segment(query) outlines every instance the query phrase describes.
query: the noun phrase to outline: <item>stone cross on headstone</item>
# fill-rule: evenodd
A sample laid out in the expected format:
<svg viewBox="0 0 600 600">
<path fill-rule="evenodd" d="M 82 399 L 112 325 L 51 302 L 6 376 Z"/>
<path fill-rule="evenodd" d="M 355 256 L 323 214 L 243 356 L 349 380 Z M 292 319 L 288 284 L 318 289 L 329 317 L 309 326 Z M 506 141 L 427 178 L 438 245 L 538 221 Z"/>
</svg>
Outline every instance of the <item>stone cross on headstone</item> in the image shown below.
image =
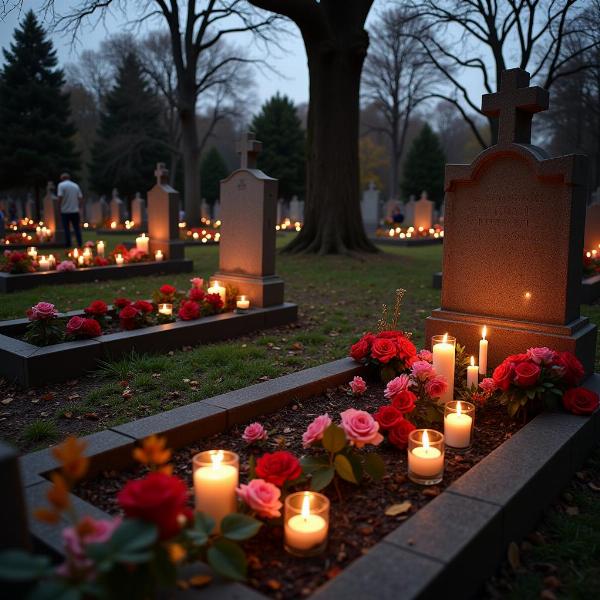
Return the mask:
<svg viewBox="0 0 600 600">
<path fill-rule="evenodd" d="M 503 73 L 500 94 L 483 96 L 483 108 L 489 114 L 500 113 L 500 143 L 481 152 L 470 165 L 445 165 L 445 227 L 441 305 L 426 321 L 426 338 L 429 342 L 433 335 L 448 333 L 466 348 L 467 355 L 477 355 L 482 326 L 487 325 L 489 344 L 488 368 L 492 369 L 510 354 L 522 352 L 531 347 L 546 346 L 561 351 L 567 350 L 577 355 L 588 373 L 593 371 L 597 329 L 587 318 L 580 315 L 580 304 L 585 216 L 587 193 L 587 158 L 578 154 L 550 158 L 543 149 L 530 145 L 531 115 L 548 104 L 547 94 L 536 88 L 523 88 L 529 80 L 529 74 L 518 69 Z"/>
<path fill-rule="evenodd" d="M 241 156 L 240 161 L 241 169 L 255 169 L 258 154 L 262 151 L 262 142 L 255 140 L 255 134 L 251 132 L 245 132 L 242 137 L 241 140 L 236 143 L 236 151 Z"/>
<path fill-rule="evenodd" d="M 158 185 L 168 184 L 169 170 L 166 168 L 165 163 L 159 162 L 156 167 L 154 174 Z"/>
<path fill-rule="evenodd" d="M 484 114 L 498 118 L 498 144 L 523 143 L 528 144 L 531 140 L 531 125 L 533 114 L 547 109 L 549 104 L 549 96 L 548 91 L 538 86 L 529 87 L 530 77 L 529 73 L 521 69 L 510 69 L 501 73 L 500 92 L 482 95 L 482 110 Z"/>
</svg>

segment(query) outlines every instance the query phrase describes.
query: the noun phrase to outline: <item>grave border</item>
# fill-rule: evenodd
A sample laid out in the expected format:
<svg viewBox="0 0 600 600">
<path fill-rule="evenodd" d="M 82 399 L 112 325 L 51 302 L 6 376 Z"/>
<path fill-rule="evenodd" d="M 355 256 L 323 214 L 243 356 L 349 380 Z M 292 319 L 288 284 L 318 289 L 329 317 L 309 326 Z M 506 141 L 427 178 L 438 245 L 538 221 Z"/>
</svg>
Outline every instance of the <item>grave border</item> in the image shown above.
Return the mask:
<svg viewBox="0 0 600 600">
<path fill-rule="evenodd" d="M 337 577 L 318 588 L 311 597 L 320 600 L 335 600 L 351 597 L 371 597 L 375 589 L 379 600 L 396 600 L 400 589 L 404 599 L 428 598 L 443 594 L 469 598 L 497 568 L 509 543 L 518 540 L 528 533 L 548 506 L 581 465 L 600 437 L 600 410 L 589 418 L 563 413 L 542 413 L 453 483 L 442 493 L 350 565 Z M 92 472 L 132 463 L 131 450 L 135 443 L 151 433 L 166 435 L 171 446 L 177 448 L 312 395 L 364 373 L 364 367 L 349 359 L 341 359 L 245 388 L 230 392 L 87 436 Z M 20 461 L 22 472 L 26 473 L 25 490 L 29 513 L 41 503 L 50 484 L 44 477 L 56 464 L 49 449 L 23 456 Z M 174 593 L 178 599 L 219 597 L 251 600 L 266 599 L 264 595 L 242 584 L 218 581 L 205 589 Z M 51 527 L 31 521 L 31 533 L 45 548 L 59 555 L 62 547 L 58 526 Z M 100 519 L 107 514 L 73 495 L 76 507 Z M 583 385 L 600 392 L 600 375 L 594 374 Z M 464 579 L 462 565 L 469 564 L 469 577 Z M 468 514 L 468 519 L 456 519 L 459 514 Z M 201 564 L 191 569 L 206 569 Z"/>
</svg>

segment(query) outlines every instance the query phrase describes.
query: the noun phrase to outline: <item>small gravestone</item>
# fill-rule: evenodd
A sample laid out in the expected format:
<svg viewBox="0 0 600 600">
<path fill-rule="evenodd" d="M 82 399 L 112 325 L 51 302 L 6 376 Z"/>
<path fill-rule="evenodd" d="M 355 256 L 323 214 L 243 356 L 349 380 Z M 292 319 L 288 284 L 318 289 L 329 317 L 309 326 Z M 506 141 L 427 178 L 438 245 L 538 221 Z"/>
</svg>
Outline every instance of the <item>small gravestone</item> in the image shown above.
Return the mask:
<svg viewBox="0 0 600 600">
<path fill-rule="evenodd" d="M 65 233 L 63 229 L 62 220 L 58 199 L 55 193 L 55 189 L 54 182 L 50 181 L 47 184 L 46 193 L 43 200 L 43 217 L 44 225 L 52 231 L 53 237 L 53 241 L 58 244 L 63 244 L 65 240 Z"/>
<path fill-rule="evenodd" d="M 104 220 L 102 211 L 102 207 L 99 200 L 97 201 L 93 201 L 89 204 L 88 211 L 88 221 L 92 226 L 97 227 L 101 226 Z"/>
<path fill-rule="evenodd" d="M 37 220 L 36 214 L 37 214 L 35 201 L 30 192 L 27 196 L 27 199 L 25 205 L 24 217 L 33 220 Z"/>
<path fill-rule="evenodd" d="M 408 200 L 405 204 L 403 208 L 404 208 L 404 217 L 403 226 L 414 226 L 415 218 L 415 198 L 412 194 Z"/>
<path fill-rule="evenodd" d="M 433 222 L 433 213 L 434 203 L 428 199 L 426 191 L 423 191 L 420 198 L 414 205 L 414 222 L 413 224 L 416 229 L 422 228 L 425 230 L 431 229 Z"/>
<path fill-rule="evenodd" d="M 144 200 L 138 191 L 135 196 L 131 203 L 131 218 L 134 223 L 135 229 L 147 229 L 147 225 L 146 208 Z"/>
<path fill-rule="evenodd" d="M 290 202 L 290 219 L 292 223 L 299 222 L 303 222 L 304 212 L 304 203 L 300 201 L 297 196 L 293 196 Z"/>
<path fill-rule="evenodd" d="M 256 168 L 256 158 L 262 146 L 251 133 L 246 133 L 238 144 L 238 152 L 241 156 L 241 168 L 235 171 L 221 182 L 220 190 L 222 227 L 219 254 L 219 271 L 214 277 L 221 282 L 230 284 L 239 289 L 240 294 L 248 295 L 252 305 L 264 307 L 283 304 L 284 294 L 284 281 L 275 274 L 277 197 L 278 182 Z"/>
<path fill-rule="evenodd" d="M 368 233 L 373 233 L 377 228 L 379 224 L 379 196 L 380 194 L 372 180 L 369 184 L 368 189 L 364 190 L 361 203 L 361 210 L 363 223 L 365 228 Z"/>
<path fill-rule="evenodd" d="M 110 221 L 118 224 L 122 224 L 125 220 L 124 214 L 125 208 L 123 202 L 119 196 L 118 190 L 115 187 L 112 192 L 112 197 L 110 203 Z"/>
<path fill-rule="evenodd" d="M 446 208 L 441 306 L 426 321 L 426 337 L 448 333 L 464 344 L 468 355 L 476 355 L 482 327 L 487 324 L 489 344 L 488 368 L 494 368 L 507 356 L 534 346 L 545 346 L 558 350 L 569 350 L 577 355 L 588 373 L 593 371 L 597 329 L 587 318 L 580 316 L 580 303 L 587 174 L 587 159 L 579 154 L 551 158 L 541 149 L 531 145 L 531 123 L 533 114 L 548 108 L 548 92 L 540 87 L 529 87 L 529 74 L 520 68 L 502 72 L 500 92 L 483 96 L 482 109 L 486 115 L 499 117 L 498 143 L 479 154 L 471 165 L 447 165 L 445 174 Z"/>
<path fill-rule="evenodd" d="M 157 250 L 161 250 L 167 259 L 182 259 L 184 255 L 184 243 L 179 240 L 179 216 L 180 194 L 168 184 L 168 171 L 163 163 L 158 163 L 155 172 L 157 181 L 153 188 L 148 192 L 148 231 L 150 252 L 153 257 Z"/>
<path fill-rule="evenodd" d="M 206 200 L 206 199 L 203 198 L 201 202 L 201 218 L 209 219 L 210 217 L 210 207 Z"/>
<path fill-rule="evenodd" d="M 595 203 L 588 206 L 586 212 L 585 231 L 584 250 L 589 251 L 593 249 L 600 250 L 600 203 Z"/>
</svg>

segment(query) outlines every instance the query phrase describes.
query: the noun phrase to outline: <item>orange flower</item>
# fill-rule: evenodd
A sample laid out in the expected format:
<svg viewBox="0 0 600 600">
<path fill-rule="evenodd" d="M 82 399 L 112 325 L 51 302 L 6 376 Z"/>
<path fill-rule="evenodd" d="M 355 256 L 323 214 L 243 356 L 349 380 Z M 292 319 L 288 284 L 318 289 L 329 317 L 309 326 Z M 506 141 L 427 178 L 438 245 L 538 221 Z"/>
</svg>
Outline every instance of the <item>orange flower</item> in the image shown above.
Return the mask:
<svg viewBox="0 0 600 600">
<path fill-rule="evenodd" d="M 58 471 L 51 474 L 52 485 L 46 494 L 48 500 L 52 508 L 39 508 L 34 510 L 34 516 L 39 520 L 46 523 L 53 524 L 58 522 L 63 511 L 70 506 L 69 487 L 64 477 Z"/>
<path fill-rule="evenodd" d="M 63 473 L 67 479 L 74 481 L 82 478 L 87 471 L 89 464 L 89 459 L 83 455 L 86 447 L 86 443 L 78 440 L 73 436 L 69 436 L 63 443 L 53 448 L 52 452 L 54 456 L 61 464 Z"/>
<path fill-rule="evenodd" d="M 135 448 L 133 452 L 133 458 L 142 464 L 152 467 L 162 467 L 159 470 L 168 474 L 172 473 L 172 468 L 168 471 L 168 464 L 172 453 L 170 449 L 166 448 L 167 438 L 162 436 L 151 435 L 143 440 L 141 447 Z"/>
<path fill-rule="evenodd" d="M 35 518 L 42 522 L 50 524 L 54 524 L 58 522 L 60 518 L 60 514 L 53 510 L 46 508 L 41 507 L 34 510 L 34 514 Z"/>
<path fill-rule="evenodd" d="M 167 545 L 167 550 L 170 559 L 172 563 L 178 563 L 182 561 L 186 556 L 186 551 L 184 547 L 180 544 L 176 543 L 172 543 Z"/>
</svg>

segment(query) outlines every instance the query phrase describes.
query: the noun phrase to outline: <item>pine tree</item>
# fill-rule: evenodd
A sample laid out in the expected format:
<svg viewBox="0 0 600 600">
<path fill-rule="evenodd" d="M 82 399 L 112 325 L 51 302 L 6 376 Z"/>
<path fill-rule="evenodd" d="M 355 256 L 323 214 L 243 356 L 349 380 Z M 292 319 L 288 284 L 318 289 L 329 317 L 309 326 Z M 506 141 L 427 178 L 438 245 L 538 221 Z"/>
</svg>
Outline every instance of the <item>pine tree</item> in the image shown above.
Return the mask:
<svg viewBox="0 0 600 600">
<path fill-rule="evenodd" d="M 58 180 L 61 171 L 77 172 L 79 161 L 73 138 L 76 130 L 71 121 L 69 95 L 62 92 L 64 78 L 63 71 L 57 67 L 58 62 L 53 45 L 36 19 L 34 13 L 30 10 L 15 33 L 9 50 L 3 49 L 5 62 L 0 75 L 0 183 L 5 188 L 33 189 L 39 211 L 40 192 L 50 180 Z"/>
<path fill-rule="evenodd" d="M 220 187 L 220 181 L 228 175 L 228 168 L 222 156 L 214 145 L 206 154 L 203 158 L 201 164 L 201 189 L 204 197 L 211 206 L 214 202 L 219 199 Z"/>
<path fill-rule="evenodd" d="M 145 80 L 140 63 L 134 54 L 128 52 L 118 70 L 114 87 L 108 92 L 103 100 L 103 108 L 101 112 L 97 138 L 92 149 L 92 158 L 90 164 L 90 185 L 97 193 L 109 195 L 113 188 L 118 188 L 121 197 L 132 198 L 136 192 L 144 192 L 153 186 L 156 163 L 168 157 L 167 136 L 162 120 L 162 109 L 158 99 Z"/>
<path fill-rule="evenodd" d="M 429 199 L 435 201 L 438 206 L 442 202 L 444 193 L 443 189 L 445 164 L 446 160 L 444 152 L 440 144 L 438 137 L 429 125 L 425 124 L 419 134 L 414 140 L 408 152 L 403 169 L 403 178 L 401 186 L 403 194 L 407 198 L 411 195 L 419 197 L 422 191 L 427 191 Z"/>
<path fill-rule="evenodd" d="M 305 134 L 293 103 L 287 96 L 281 96 L 277 93 L 263 105 L 259 114 L 255 116 L 252 122 L 252 129 L 256 135 L 256 139 L 260 140 L 263 144 L 262 152 L 258 156 L 257 166 L 269 176 L 279 180 L 279 196 L 288 200 L 295 195 L 301 196 L 304 194 L 306 153 L 305 146 Z"/>
</svg>

